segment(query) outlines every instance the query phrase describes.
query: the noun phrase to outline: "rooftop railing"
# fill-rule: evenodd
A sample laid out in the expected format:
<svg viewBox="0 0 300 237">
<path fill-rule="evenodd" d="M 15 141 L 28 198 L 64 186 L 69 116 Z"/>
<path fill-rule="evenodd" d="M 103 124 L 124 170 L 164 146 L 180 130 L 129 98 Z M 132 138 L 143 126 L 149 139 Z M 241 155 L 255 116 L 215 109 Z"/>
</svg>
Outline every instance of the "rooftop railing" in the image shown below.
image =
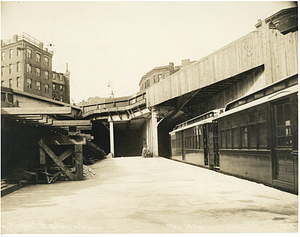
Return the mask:
<svg viewBox="0 0 300 237">
<path fill-rule="evenodd" d="M 17 41 L 24 40 L 38 47 L 39 47 L 42 42 L 29 35 L 28 34 L 23 32 L 23 34 L 19 35 L 18 34 L 18 38 Z M 2 42 L 3 46 L 6 45 L 16 42 L 15 39 L 16 38 L 14 38 L 7 40 L 3 40 Z"/>
</svg>

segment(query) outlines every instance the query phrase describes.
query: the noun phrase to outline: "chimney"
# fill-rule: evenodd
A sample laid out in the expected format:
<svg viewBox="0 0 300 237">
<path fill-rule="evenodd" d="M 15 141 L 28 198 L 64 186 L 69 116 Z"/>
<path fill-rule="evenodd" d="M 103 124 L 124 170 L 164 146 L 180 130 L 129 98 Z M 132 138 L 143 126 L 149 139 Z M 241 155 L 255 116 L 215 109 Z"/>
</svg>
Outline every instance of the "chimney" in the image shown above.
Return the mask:
<svg viewBox="0 0 300 237">
<path fill-rule="evenodd" d="M 68 63 L 66 63 L 66 72 L 69 72 L 68 67 Z"/>
<path fill-rule="evenodd" d="M 42 49 L 43 49 L 44 44 L 41 42 L 39 42 L 39 48 Z"/>
<path fill-rule="evenodd" d="M 182 60 L 182 67 L 188 66 L 190 63 L 190 59 L 186 59 Z"/>
<path fill-rule="evenodd" d="M 18 40 L 18 35 L 14 35 L 13 38 L 13 42 L 17 42 Z"/>
</svg>

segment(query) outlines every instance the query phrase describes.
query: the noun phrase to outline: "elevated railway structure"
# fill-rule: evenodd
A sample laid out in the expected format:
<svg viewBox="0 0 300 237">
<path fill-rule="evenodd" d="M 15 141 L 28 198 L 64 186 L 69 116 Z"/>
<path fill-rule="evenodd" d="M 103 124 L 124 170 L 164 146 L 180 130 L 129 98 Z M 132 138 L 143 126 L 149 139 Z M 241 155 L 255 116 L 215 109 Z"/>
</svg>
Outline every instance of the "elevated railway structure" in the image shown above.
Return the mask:
<svg viewBox="0 0 300 237">
<path fill-rule="evenodd" d="M 258 22 L 255 30 L 207 56 L 184 67 L 171 75 L 128 98 L 114 98 L 101 103 L 97 103 L 78 107 L 56 102 L 47 101 L 42 102 L 41 98 L 35 98 L 38 103 L 34 102 L 32 107 L 43 107 L 45 103 L 50 107 L 71 107 L 71 115 L 61 115 L 57 112 L 62 108 L 57 109 L 56 114 L 51 114 L 48 107 L 48 114 L 39 113 L 23 114 L 14 114 L 15 107 L 2 110 L 2 118 L 8 117 L 46 127 L 67 136 L 85 134 L 87 139 L 91 139 L 105 151 L 116 157 L 141 155 L 143 147 L 147 147 L 154 156 L 171 157 L 171 143 L 169 134 L 177 125 L 213 110 L 223 108 L 230 103 L 246 96 L 251 95 L 279 82 L 285 80 L 298 81 L 298 7 L 282 10 L 265 19 Z M 12 99 L 8 88 L 0 98 L 8 106 L 21 107 L 29 107 L 28 98 L 24 99 L 27 95 L 14 91 L 14 97 L 23 99 Z M 217 167 L 222 168 L 222 158 L 227 151 L 223 152 Z M 293 101 L 282 103 L 296 106 L 294 98 Z M 293 164 L 297 163 L 298 156 L 293 155 Z M 293 147 L 293 154 L 297 152 L 298 147 Z M 278 159 L 270 153 L 270 159 Z M 218 134 L 216 129 L 214 136 L 217 140 Z M 227 164 L 228 168 L 236 164 Z M 277 174 L 273 166 L 273 175 Z M 197 160 L 196 164 L 203 164 Z M 240 147 L 231 147 L 232 150 Z M 268 165 L 275 164 L 269 161 Z M 292 174 L 296 177 L 296 171 Z M 243 177 L 248 177 L 239 173 Z"/>
<path fill-rule="evenodd" d="M 97 120 L 108 119 L 113 125 L 123 121 L 134 121 L 130 108 L 136 108 L 136 116 L 145 108 L 147 113 L 141 114 L 145 122 L 143 140 L 155 155 L 170 157 L 170 148 L 169 133 L 175 125 L 212 110 L 225 107 L 227 103 L 259 90 L 285 78 L 298 74 L 298 18 L 297 7 L 284 9 L 257 23 L 255 30 L 207 56 L 182 68 L 175 73 L 148 88 L 143 96 L 132 97 L 132 100 L 88 106 L 83 106 L 83 117 Z"/>
</svg>

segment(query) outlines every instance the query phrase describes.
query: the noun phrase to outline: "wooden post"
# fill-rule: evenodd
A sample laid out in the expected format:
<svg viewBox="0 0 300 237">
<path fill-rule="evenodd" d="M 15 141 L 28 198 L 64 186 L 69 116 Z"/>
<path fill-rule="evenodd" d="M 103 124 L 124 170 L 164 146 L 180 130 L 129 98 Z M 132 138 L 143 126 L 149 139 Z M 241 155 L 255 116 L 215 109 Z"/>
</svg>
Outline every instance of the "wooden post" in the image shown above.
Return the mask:
<svg viewBox="0 0 300 237">
<path fill-rule="evenodd" d="M 110 128 L 110 152 L 112 155 L 113 158 L 114 156 L 114 132 L 113 121 L 111 121 L 109 122 Z"/>
<path fill-rule="evenodd" d="M 76 179 L 74 180 L 83 180 L 83 149 L 81 144 L 74 146 L 75 150 L 75 161 L 76 173 L 74 178 Z"/>
<path fill-rule="evenodd" d="M 40 139 L 40 141 L 38 143 L 41 148 L 47 153 L 58 166 L 70 179 L 70 180 L 74 180 L 74 177 L 70 170 L 66 167 L 65 166 L 64 164 L 54 153 L 45 143 L 43 139 Z"/>
<path fill-rule="evenodd" d="M 39 146 L 40 156 L 40 163 L 41 165 L 45 165 L 46 163 L 46 158 L 45 151 L 40 147 Z"/>
</svg>

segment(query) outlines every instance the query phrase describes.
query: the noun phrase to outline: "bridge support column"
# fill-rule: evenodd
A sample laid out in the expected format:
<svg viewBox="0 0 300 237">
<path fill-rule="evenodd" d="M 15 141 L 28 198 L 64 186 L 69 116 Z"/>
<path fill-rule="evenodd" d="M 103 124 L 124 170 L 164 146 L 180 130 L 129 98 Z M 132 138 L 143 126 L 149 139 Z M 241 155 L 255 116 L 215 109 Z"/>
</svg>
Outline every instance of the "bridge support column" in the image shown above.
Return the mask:
<svg viewBox="0 0 300 237">
<path fill-rule="evenodd" d="M 114 130 L 113 121 L 111 121 L 109 122 L 110 130 L 110 152 L 112 155 L 113 158 L 114 156 Z"/>
<path fill-rule="evenodd" d="M 151 114 L 152 116 L 152 140 L 153 156 L 156 157 L 158 156 L 158 127 L 156 115 L 157 115 L 156 111 L 153 110 Z"/>
</svg>

